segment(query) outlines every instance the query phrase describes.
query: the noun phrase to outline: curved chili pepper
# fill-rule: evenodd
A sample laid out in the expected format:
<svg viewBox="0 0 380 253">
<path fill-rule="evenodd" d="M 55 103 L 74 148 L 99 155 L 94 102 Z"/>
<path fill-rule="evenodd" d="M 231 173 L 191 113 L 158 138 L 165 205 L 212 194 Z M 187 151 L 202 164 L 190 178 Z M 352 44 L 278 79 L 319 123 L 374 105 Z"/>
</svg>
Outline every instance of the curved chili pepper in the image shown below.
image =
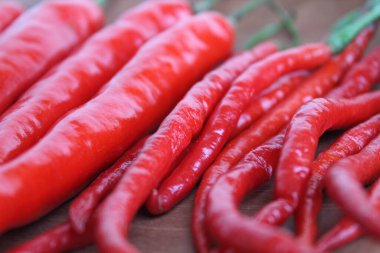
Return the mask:
<svg viewBox="0 0 380 253">
<path fill-rule="evenodd" d="M 283 141 L 284 134 L 280 134 L 261 146 L 248 153 L 241 162 L 228 173 L 224 175 L 218 180 L 210 191 L 207 208 L 207 223 L 211 234 L 221 246 L 240 252 L 257 252 L 264 253 L 287 252 L 291 253 L 302 252 L 312 252 L 314 251 L 301 243 L 294 243 L 295 239 L 288 233 L 282 230 L 277 229 L 241 215 L 238 206 L 246 194 L 254 188 L 269 180 L 277 163 Z"/>
<path fill-rule="evenodd" d="M 49 230 L 18 246 L 7 251 L 6 253 L 23 253 L 27 252 L 40 253 L 54 253 L 63 252 L 83 247 L 89 245 L 92 241 L 92 237 L 91 233 L 87 231 L 81 234 L 76 233 L 73 229 L 68 221 L 67 221 Z"/>
<path fill-rule="evenodd" d="M 168 163 L 167 167 L 186 148 L 195 136 L 199 134 L 206 120 L 219 101 L 230 87 L 233 81 L 246 69 L 253 63 L 277 51 L 277 46 L 271 42 L 265 42 L 250 50 L 232 58 L 220 67 L 208 74 L 205 79 L 195 85 L 171 113 L 167 117 L 159 130 L 158 136 L 165 134 L 167 143 L 163 142 L 156 147 L 168 147 L 170 154 L 161 157 L 170 157 L 166 162 Z M 147 207 L 152 213 L 156 213 L 156 210 L 160 210 L 161 202 L 155 202 L 157 191 L 155 188 L 152 193 L 147 202 Z M 167 171 L 167 168 L 157 168 L 155 164 L 156 169 Z M 160 140 L 156 137 L 153 138 Z"/>
<path fill-rule="evenodd" d="M 52 128 L 46 136 L 24 154 L 0 167 L 0 232 L 25 224 L 41 216 L 67 199 L 80 188 L 104 166 L 115 159 L 137 139 L 163 118 L 183 95 L 191 85 L 217 63 L 227 57 L 231 50 L 233 42 L 232 30 L 223 18 L 216 14 L 211 13 L 187 19 L 145 44 L 127 65 L 103 87 L 96 97 L 64 117 Z M 55 148 L 59 142 L 59 149 Z"/>
<path fill-rule="evenodd" d="M 11 28 L 2 33 L 0 39 L 0 78 L 2 81 L 0 88 L 0 114 L 6 110 L 13 102 L 43 74 L 52 66 L 60 61 L 76 46 L 102 25 L 103 15 L 100 9 L 94 2 L 86 0 L 55 0 L 51 1 L 46 1 L 29 10 L 13 23 Z"/>
<path fill-rule="evenodd" d="M 344 217 L 343 219 L 320 239 L 317 244 L 317 248 L 322 252 L 330 251 L 334 249 L 342 246 L 346 244 L 355 239 L 363 234 L 363 231 L 360 225 L 353 220 L 348 217 Z M 380 207 L 380 180 L 377 180 L 373 186 L 370 191 L 370 199 L 373 204 L 377 206 L 378 211 Z"/>
<path fill-rule="evenodd" d="M 359 123 L 375 114 L 380 112 L 380 92 L 374 92 L 349 99 L 339 99 L 335 100 L 329 99 L 316 99 L 303 106 L 295 115 L 289 125 L 285 139 L 276 175 L 275 196 L 276 200 L 273 203 L 285 201 L 288 206 L 285 212 L 292 213 L 299 203 L 300 197 L 305 188 L 310 176 L 310 169 L 318 142 L 318 138 L 327 130 L 332 128 L 336 129 L 343 128 Z"/>
<path fill-rule="evenodd" d="M 268 112 L 265 116 L 261 118 L 248 129 L 228 144 L 221 153 L 213 165 L 209 167 L 204 176 L 196 194 L 192 224 L 194 240 L 198 250 L 202 252 L 207 252 L 207 239 L 206 226 L 204 222 L 206 201 L 209 191 L 212 186 L 221 175 L 225 173 L 248 152 L 276 134 L 288 123 L 293 115 L 301 105 L 314 97 L 322 96 L 334 86 L 364 50 L 366 43 L 363 42 L 363 36 L 369 40 L 370 31 L 367 30 L 350 45 L 336 58 L 331 60 L 319 70 L 314 73 L 294 92 L 282 102 Z M 264 221 L 266 215 L 260 215 L 260 212 L 257 217 L 261 216 Z M 273 216 L 273 212 L 268 212 L 269 216 Z"/>
<path fill-rule="evenodd" d="M 15 104 L 8 109 L 0 119 L 0 138 L 2 142 L 0 149 L 0 164 L 9 161 L 36 143 L 47 131 L 54 122 L 70 110 L 77 107 L 90 99 L 121 67 L 127 63 L 142 45 L 146 41 L 183 18 L 190 16 L 190 8 L 185 2 L 172 0 L 164 1 L 150 1 L 126 12 L 119 20 L 98 32 L 93 36 L 78 50 L 31 87 Z"/>
<path fill-rule="evenodd" d="M 0 2 L 0 18 L 1 16 L 0 23 L 0 32 L 1 32 L 7 28 L 24 10 L 22 6 L 14 2 L 8 1 L 2 1 L 4 2 Z"/>
<path fill-rule="evenodd" d="M 358 125 L 345 133 L 328 148 L 325 151 L 321 152 L 311 166 L 313 173 L 310 179 L 307 190 L 296 212 L 296 224 L 297 232 L 302 240 L 309 243 L 313 243 L 317 235 L 317 217 L 322 201 L 322 189 L 323 179 L 329 167 L 338 160 L 350 155 L 357 153 L 375 137 L 380 133 L 380 115 L 376 115 L 365 122 Z"/>
<path fill-rule="evenodd" d="M 78 233 L 82 233 L 85 231 L 87 223 L 94 211 L 97 205 L 111 192 L 125 172 L 137 157 L 141 150 L 147 138 L 143 138 L 123 155 L 117 162 L 108 169 L 103 172 L 83 191 L 74 199 L 69 208 L 69 219 L 74 230 Z"/>
<path fill-rule="evenodd" d="M 360 152 L 356 154 L 340 160 L 329 169 L 326 175 L 325 183 L 329 196 L 344 210 L 345 214 L 355 220 L 361 227 L 364 231 L 378 238 L 380 234 L 379 213 L 375 204 L 371 201 L 366 191 L 362 188 L 361 183 L 368 183 L 380 176 L 380 135 L 379 135 L 374 139 Z"/>
<path fill-rule="evenodd" d="M 243 112 L 239 118 L 237 125 L 232 133 L 231 138 L 235 137 L 250 126 L 254 122 L 276 105 L 283 100 L 292 92 L 305 80 L 308 75 L 307 71 L 300 71 L 298 72 L 292 73 L 280 79 L 277 83 L 266 90 L 251 102 L 248 108 Z"/>
<path fill-rule="evenodd" d="M 378 47 L 371 52 L 371 53 L 358 63 L 352 67 L 352 68 L 347 74 L 342 82 L 342 85 L 331 91 L 327 96 L 329 98 L 346 98 L 353 97 L 359 94 L 369 91 L 374 85 L 380 81 L 380 47 Z"/>
<path fill-rule="evenodd" d="M 160 213 L 167 211 L 184 198 L 193 188 L 206 168 L 211 164 L 230 136 L 241 114 L 255 95 L 257 95 L 280 77 L 290 72 L 300 69 L 306 69 L 315 67 L 325 62 L 330 56 L 329 48 L 324 44 L 310 44 L 305 46 L 276 53 L 253 65 L 249 68 L 238 78 L 234 82 L 222 101 L 217 106 L 207 122 L 200 136 L 188 154 L 172 174 L 167 178 L 163 182 L 155 195 L 155 202 L 160 203 L 159 207 L 155 210 L 150 209 L 151 212 Z"/>
</svg>

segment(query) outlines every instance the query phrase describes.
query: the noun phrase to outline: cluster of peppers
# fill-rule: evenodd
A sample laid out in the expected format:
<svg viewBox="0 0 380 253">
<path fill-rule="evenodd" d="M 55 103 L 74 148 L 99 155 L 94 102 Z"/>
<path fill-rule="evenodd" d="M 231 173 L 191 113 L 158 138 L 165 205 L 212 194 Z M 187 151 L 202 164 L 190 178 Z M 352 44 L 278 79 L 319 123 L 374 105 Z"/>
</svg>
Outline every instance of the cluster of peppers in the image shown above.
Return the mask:
<svg viewBox="0 0 380 253">
<path fill-rule="evenodd" d="M 140 252 L 126 238 L 133 217 L 144 204 L 151 214 L 161 214 L 170 210 L 188 195 L 200 180 L 196 194 L 192 227 L 196 247 L 199 252 L 326 252 L 343 245 L 364 233 L 380 239 L 380 181 L 367 193 L 362 185 L 371 183 L 380 176 L 380 91 L 369 92 L 380 79 L 380 47 L 360 60 L 375 31 L 374 23 L 380 16 L 380 4 L 378 0 L 369 1 L 363 8 L 350 13 L 333 28 L 327 41 L 283 49 L 276 43 L 262 40 L 284 28 L 292 35 L 294 45 L 300 41 L 289 14 L 273 0 L 253 1 L 228 17 L 207 10 L 217 1 L 203 1 L 192 8 L 203 12 L 193 16 L 191 7 L 187 2 L 179 0 L 148 1 L 127 11 L 114 22 L 102 28 L 103 13 L 98 3 L 90 0 L 53 0 L 43 2 L 22 14 L 23 8 L 12 3 L 0 3 L 0 140 L 0 233 L 28 224 L 46 214 L 77 193 L 93 180 L 70 204 L 67 221 L 7 252 L 60 252 L 75 249 L 95 242 L 101 252 Z M 246 13 L 265 3 L 282 17 L 279 23 L 267 26 L 248 41 L 248 50 L 231 56 L 234 43 L 234 26 Z M 323 188 L 348 216 L 317 242 L 317 216 L 322 204 Z M 274 199 L 251 218 L 239 212 L 239 204 L 248 193 L 273 178 L 275 182 Z M 329 129 L 344 129 L 351 128 L 314 159 L 320 136 Z M 278 226 L 285 222 L 291 215 L 295 215 L 297 236 L 293 235 Z"/>
</svg>

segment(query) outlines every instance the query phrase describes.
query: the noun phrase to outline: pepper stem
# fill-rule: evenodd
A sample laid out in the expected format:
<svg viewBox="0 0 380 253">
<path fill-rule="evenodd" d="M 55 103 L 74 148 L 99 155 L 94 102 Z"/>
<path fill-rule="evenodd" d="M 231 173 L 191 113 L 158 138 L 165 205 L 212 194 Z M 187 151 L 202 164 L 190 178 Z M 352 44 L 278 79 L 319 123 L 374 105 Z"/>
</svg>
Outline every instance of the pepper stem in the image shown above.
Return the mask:
<svg viewBox="0 0 380 253">
<path fill-rule="evenodd" d="M 359 17 L 352 23 L 344 27 L 338 31 L 330 35 L 326 43 L 330 46 L 333 53 L 339 53 L 343 49 L 350 43 L 352 39 L 354 39 L 361 30 L 368 26 L 375 21 L 380 18 L 380 4 L 374 6 L 365 13 Z"/>
<path fill-rule="evenodd" d="M 250 38 L 247 41 L 244 46 L 244 48 L 249 49 L 253 47 L 263 41 L 274 35 L 280 31 L 284 28 L 284 23 L 282 22 L 276 22 L 278 23 L 273 23 L 265 26 L 259 31 Z M 285 47 L 284 46 L 283 44 L 281 48 Z"/>
<path fill-rule="evenodd" d="M 107 2 L 107 0 L 95 0 L 95 2 L 103 8 L 106 6 Z"/>
<path fill-rule="evenodd" d="M 241 19 L 254 10 L 269 0 L 252 0 L 241 8 L 231 13 L 228 17 L 230 21 L 233 25 L 236 25 Z"/>
<path fill-rule="evenodd" d="M 362 15 L 362 12 L 358 10 L 353 10 L 341 18 L 331 27 L 330 32 L 333 33 L 337 32 L 344 27 L 351 23 Z"/>
<path fill-rule="evenodd" d="M 204 0 L 193 4 L 193 9 L 194 13 L 198 13 L 206 11 L 213 9 L 218 2 L 220 0 Z"/>
</svg>

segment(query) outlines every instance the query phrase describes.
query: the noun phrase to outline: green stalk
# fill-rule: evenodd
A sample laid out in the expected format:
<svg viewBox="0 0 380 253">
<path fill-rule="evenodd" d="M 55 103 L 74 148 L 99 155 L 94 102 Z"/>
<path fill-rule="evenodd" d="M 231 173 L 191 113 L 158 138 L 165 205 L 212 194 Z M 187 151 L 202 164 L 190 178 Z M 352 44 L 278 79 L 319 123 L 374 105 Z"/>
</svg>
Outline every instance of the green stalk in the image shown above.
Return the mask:
<svg viewBox="0 0 380 253">
<path fill-rule="evenodd" d="M 95 2 L 103 8 L 106 6 L 107 2 L 107 0 L 95 0 Z"/>
<path fill-rule="evenodd" d="M 233 25 L 236 25 L 241 19 L 254 10 L 269 0 L 252 0 L 241 8 L 231 13 L 228 17 L 230 21 Z"/>
<path fill-rule="evenodd" d="M 218 2 L 220 0 L 204 0 L 194 4 L 193 7 L 193 11 L 196 13 L 198 13 L 210 10 L 214 8 Z"/>
<path fill-rule="evenodd" d="M 336 32 L 330 35 L 330 36 L 326 42 L 331 48 L 333 53 L 338 53 L 347 46 L 347 44 L 351 42 L 358 34 L 363 29 L 371 24 L 375 21 L 380 18 L 380 4 L 375 6 L 374 6 L 366 13 L 361 16 L 352 23 L 348 25 Z"/>
<path fill-rule="evenodd" d="M 280 31 L 284 28 L 284 23 L 282 22 L 276 22 L 278 23 L 273 23 L 269 24 L 264 27 L 258 32 L 252 36 L 252 37 L 247 40 L 244 46 L 247 49 L 249 49 L 261 42 L 274 35 Z"/>
<path fill-rule="evenodd" d="M 334 33 L 339 31 L 339 30 L 343 28 L 349 24 L 353 22 L 357 19 L 363 14 L 361 11 L 357 10 L 353 10 L 344 16 L 340 19 L 331 27 L 330 32 L 330 33 Z"/>
</svg>

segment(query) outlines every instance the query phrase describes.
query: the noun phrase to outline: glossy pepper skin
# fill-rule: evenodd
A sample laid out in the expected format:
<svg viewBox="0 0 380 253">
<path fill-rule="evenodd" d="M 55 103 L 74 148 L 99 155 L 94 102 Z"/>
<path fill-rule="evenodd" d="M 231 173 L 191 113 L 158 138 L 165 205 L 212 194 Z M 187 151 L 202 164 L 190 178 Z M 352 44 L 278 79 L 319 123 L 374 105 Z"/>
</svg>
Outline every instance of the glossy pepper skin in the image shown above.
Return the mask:
<svg viewBox="0 0 380 253">
<path fill-rule="evenodd" d="M 328 252 L 332 250 L 342 246 L 350 242 L 363 234 L 363 230 L 359 224 L 350 218 L 346 216 L 336 225 L 328 232 L 324 235 L 321 238 L 317 243 L 316 247 L 322 252 Z M 380 180 L 377 180 L 375 184 L 372 187 L 370 191 L 370 200 L 371 204 L 376 205 L 377 210 L 379 210 L 380 190 Z"/>
<path fill-rule="evenodd" d="M 377 238 L 380 238 L 380 230 L 378 205 L 378 201 L 373 201 L 362 186 L 363 183 L 367 184 L 377 179 L 380 175 L 380 134 L 358 153 L 340 160 L 329 169 L 326 175 L 325 183 L 328 194 L 342 209 L 346 215 L 350 217 L 358 223 L 365 232 Z M 372 194 L 375 193 L 378 197 L 378 189 L 374 190 Z"/>
<path fill-rule="evenodd" d="M 157 133 L 152 137 L 150 149 L 156 147 L 168 147 L 164 149 L 160 148 L 162 153 L 160 157 L 166 157 L 166 164 L 156 170 L 168 171 L 168 168 L 179 155 L 187 148 L 194 137 L 198 135 L 207 119 L 217 104 L 230 87 L 233 81 L 251 64 L 277 51 L 277 46 L 271 42 L 266 42 L 250 50 L 233 57 L 221 66 L 208 74 L 204 79 L 193 86 L 192 88 L 168 116 L 161 125 Z M 154 214 L 160 213 L 162 202 L 157 202 L 157 189 L 154 189 L 147 202 L 147 206 L 149 211 Z M 156 149 L 155 154 L 158 157 L 160 154 Z M 161 136 L 166 136 L 165 140 L 161 140 Z"/>
<path fill-rule="evenodd" d="M 248 108 L 243 112 L 239 118 L 237 125 L 232 134 L 231 138 L 235 137 L 250 126 L 252 124 L 277 104 L 282 101 L 298 87 L 305 80 L 308 75 L 307 71 L 300 71 L 298 72 L 292 73 L 280 79 L 277 83 L 266 90 L 251 102 Z"/>
<path fill-rule="evenodd" d="M 287 252 L 291 253 L 302 252 L 313 252 L 312 249 L 301 243 L 296 243 L 295 239 L 289 233 L 259 222 L 251 218 L 245 217 L 240 213 L 239 205 L 248 192 L 269 180 L 277 163 L 282 145 L 284 134 L 280 134 L 259 147 L 250 152 L 229 172 L 221 177 L 210 191 L 207 208 L 207 222 L 209 230 L 213 238 L 217 240 L 218 244 L 235 252 L 253 252 L 268 253 Z"/>
<path fill-rule="evenodd" d="M 338 57 L 331 60 L 314 73 L 294 92 L 287 98 L 272 109 L 263 117 L 256 122 L 248 129 L 234 139 L 226 146 L 212 166 L 206 171 L 196 194 L 192 225 L 195 239 L 198 250 L 202 250 L 206 235 L 206 228 L 204 222 L 206 202 L 209 191 L 218 178 L 225 173 L 243 157 L 248 152 L 278 133 L 289 122 L 296 111 L 306 102 L 315 97 L 323 96 L 334 87 L 334 86 L 360 55 L 364 51 L 366 43 L 362 43 L 362 37 L 359 37 L 341 53 Z M 272 216 L 271 207 L 267 215 Z M 259 214 L 265 221 L 265 214 Z M 285 211 L 288 210 L 285 205 Z M 365 37 L 369 40 L 369 36 Z"/>
<path fill-rule="evenodd" d="M 93 99 L 68 114 L 50 129 L 49 133 L 33 147 L 23 154 L 10 162 L 0 166 L 0 232 L 25 224 L 41 216 L 60 204 L 81 188 L 104 166 L 114 160 L 135 141 L 160 121 L 173 107 L 195 81 L 210 70 L 213 66 L 227 57 L 233 44 L 231 27 L 218 15 L 209 13 L 180 23 L 146 43 L 137 53 L 100 91 Z M 211 23 L 200 28 L 199 23 Z M 55 148 L 58 142 L 60 149 Z"/>
<path fill-rule="evenodd" d="M 307 183 L 311 174 L 311 166 L 318 143 L 319 138 L 327 129 L 339 129 L 348 127 L 359 123 L 380 112 L 380 92 L 373 92 L 350 99 L 315 99 L 302 107 L 293 118 L 288 127 L 276 174 L 275 195 L 276 199 L 281 201 L 285 200 L 289 206 L 293 208 L 298 206 L 302 192 L 306 189 Z"/>
<path fill-rule="evenodd" d="M 139 141 L 130 149 L 123 154 L 112 166 L 103 172 L 83 191 L 74 199 L 69 208 L 69 220 L 33 238 L 10 250 L 9 253 L 27 252 L 42 253 L 54 253 L 63 252 L 76 249 L 88 245 L 93 242 L 91 220 L 93 214 L 95 209 L 104 198 L 111 191 L 128 168 L 135 159 L 146 141 L 146 136 Z"/>
<path fill-rule="evenodd" d="M 185 17 L 190 16 L 191 11 L 189 6 L 184 2 L 176 0 L 166 0 L 162 1 L 148 1 L 122 15 L 119 20 L 98 32 L 87 40 L 84 45 L 46 75 L 21 96 L 19 100 L 4 113 L 0 120 L 0 138 L 2 142 L 0 149 L 0 163 L 7 162 L 32 146 L 44 135 L 54 122 L 66 113 L 87 101 L 124 65 L 128 62 L 142 45 L 146 41 Z"/>
<path fill-rule="evenodd" d="M 157 213 L 162 213 L 169 210 L 180 201 L 192 190 L 207 167 L 211 164 L 230 136 L 242 112 L 249 104 L 253 97 L 257 95 L 280 77 L 295 70 L 313 68 L 322 64 L 330 58 L 330 51 L 327 45 L 323 44 L 310 44 L 299 48 L 278 52 L 251 66 L 241 75 L 236 79 L 227 93 L 218 105 L 208 120 L 200 136 L 185 158 L 172 174 L 163 181 L 158 191 L 156 202 L 161 203 L 160 210 L 156 210 Z M 265 71 L 266 75 L 262 75 Z"/>
<path fill-rule="evenodd" d="M 97 210 L 95 235 L 97 245 L 101 252 L 139 252 L 133 245 L 128 242 L 125 237 L 128 231 L 129 225 L 136 212 L 159 182 L 169 170 L 171 161 L 161 158 L 166 157 L 177 157 L 190 142 L 193 136 L 201 129 L 204 118 L 212 108 L 208 108 L 208 104 L 216 103 L 216 98 L 211 94 L 215 87 L 211 84 L 210 94 L 200 94 L 199 86 L 195 86 L 177 106 L 174 110 L 161 124 L 157 132 L 148 139 L 139 156 L 124 175 L 117 186 L 112 192 L 102 203 Z M 203 62 L 209 53 L 219 54 L 224 57 L 231 51 L 233 44 L 233 29 L 229 22 L 221 15 L 214 13 L 205 13 L 189 19 L 172 29 L 172 33 L 181 38 L 186 37 L 188 33 L 192 34 L 196 31 L 202 39 L 195 41 L 185 40 L 191 48 L 200 44 L 204 50 L 197 55 L 198 62 Z M 219 81 L 231 82 L 238 72 L 243 71 L 236 69 Z M 211 99 L 207 103 L 203 104 L 195 101 L 200 98 L 202 100 Z M 167 42 L 178 41 L 172 38 Z M 201 112 L 203 117 L 199 115 L 195 112 Z M 199 63 L 194 65 L 199 69 Z M 189 126 L 184 121 L 191 122 Z M 201 82 L 200 86 L 207 85 Z M 201 97 L 193 96 L 197 94 Z"/>
<path fill-rule="evenodd" d="M 0 41 L 0 79 L 3 83 L 0 87 L 0 114 L 6 110 L 16 99 L 50 68 L 67 56 L 70 51 L 84 40 L 101 26 L 103 21 L 103 15 L 99 6 L 94 2 L 90 0 L 55 0 L 51 1 L 45 1 L 24 13 L 21 17 L 14 22 L 11 27 L 1 34 Z"/>
<path fill-rule="evenodd" d="M 24 8 L 20 5 L 14 2 L 8 1 L 2 1 L 4 2 L 0 2 L 0 32 L 4 31 L 24 10 Z"/>
</svg>

